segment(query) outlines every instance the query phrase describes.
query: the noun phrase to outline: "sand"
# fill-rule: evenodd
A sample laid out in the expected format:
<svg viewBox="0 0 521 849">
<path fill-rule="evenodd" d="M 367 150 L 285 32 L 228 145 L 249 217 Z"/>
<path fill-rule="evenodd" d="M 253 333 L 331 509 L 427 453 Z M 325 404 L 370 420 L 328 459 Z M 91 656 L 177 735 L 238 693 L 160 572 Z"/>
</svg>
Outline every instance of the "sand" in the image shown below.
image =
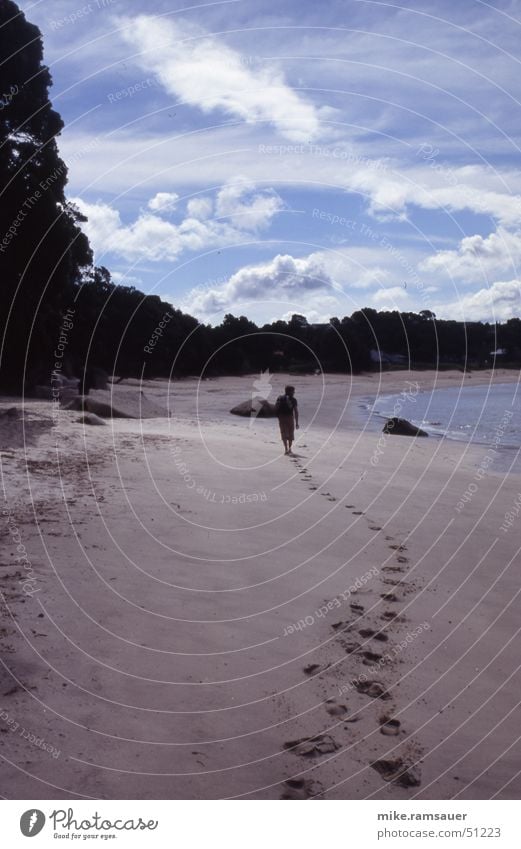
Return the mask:
<svg viewBox="0 0 521 849">
<path fill-rule="evenodd" d="M 500 530 L 521 489 L 520 477 L 495 470 L 490 448 L 440 440 L 387 436 L 361 429 L 354 411 L 361 395 L 407 389 L 409 380 L 425 387 L 518 379 L 515 373 L 395 372 L 377 376 L 294 377 L 302 420 L 293 458 L 283 457 L 276 421 L 239 419 L 228 409 L 251 396 L 252 377 L 121 384 L 91 395 L 141 418 L 108 420 L 105 428 L 80 424 L 78 412 L 53 410 L 47 401 L 24 402 L 26 445 L 14 438 L 2 441 L 3 535 L 0 700 L 1 785 L 7 798 L 346 799 L 466 799 L 519 798 L 519 583 L 517 557 L 520 524 Z M 288 378 L 274 378 L 274 396 Z M 21 402 L 3 398 L 1 409 Z"/>
</svg>

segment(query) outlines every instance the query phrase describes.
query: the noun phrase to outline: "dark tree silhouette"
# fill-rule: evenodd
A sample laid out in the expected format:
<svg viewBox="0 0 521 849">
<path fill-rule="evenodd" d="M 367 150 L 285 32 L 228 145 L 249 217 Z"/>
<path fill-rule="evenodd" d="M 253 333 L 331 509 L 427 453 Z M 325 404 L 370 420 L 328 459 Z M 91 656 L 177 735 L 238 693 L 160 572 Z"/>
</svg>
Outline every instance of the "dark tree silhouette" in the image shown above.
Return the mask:
<svg viewBox="0 0 521 849">
<path fill-rule="evenodd" d="M 47 375 L 52 371 L 52 353 L 58 337 L 61 312 L 72 306 L 72 287 L 92 261 L 88 240 L 78 227 L 79 214 L 66 200 L 64 191 L 67 180 L 67 168 L 58 154 L 56 139 L 64 124 L 49 102 L 50 73 L 43 63 L 43 48 L 39 29 L 27 21 L 14 2 L 2 0 L 0 7 L 0 265 L 3 292 L 0 325 L 1 350 L 0 381 L 3 386 L 20 386 L 24 373 L 33 371 L 40 365 Z"/>
</svg>

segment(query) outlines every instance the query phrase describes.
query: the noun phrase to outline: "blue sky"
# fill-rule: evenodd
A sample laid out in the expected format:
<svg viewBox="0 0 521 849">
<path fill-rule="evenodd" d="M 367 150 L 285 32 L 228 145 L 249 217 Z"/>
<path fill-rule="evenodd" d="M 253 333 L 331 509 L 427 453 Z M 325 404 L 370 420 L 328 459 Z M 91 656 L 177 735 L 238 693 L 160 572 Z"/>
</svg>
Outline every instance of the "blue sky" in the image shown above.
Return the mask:
<svg viewBox="0 0 521 849">
<path fill-rule="evenodd" d="M 136 0 L 42 0 L 19 3 L 28 18 L 40 27 L 54 82 L 51 99 L 67 124 L 58 144 L 70 170 L 68 194 L 88 216 L 87 230 L 98 264 L 107 265 L 116 280 L 159 295 L 207 323 L 219 323 L 225 313 L 244 314 L 260 323 L 300 312 L 316 323 L 366 307 L 417 311 L 430 308 L 441 318 L 502 321 L 521 314 L 520 60 L 521 2 L 472 0 L 388 3 L 371 0 L 333 0 L 322 4 L 305 0 L 234 0 L 205 4 Z"/>
</svg>

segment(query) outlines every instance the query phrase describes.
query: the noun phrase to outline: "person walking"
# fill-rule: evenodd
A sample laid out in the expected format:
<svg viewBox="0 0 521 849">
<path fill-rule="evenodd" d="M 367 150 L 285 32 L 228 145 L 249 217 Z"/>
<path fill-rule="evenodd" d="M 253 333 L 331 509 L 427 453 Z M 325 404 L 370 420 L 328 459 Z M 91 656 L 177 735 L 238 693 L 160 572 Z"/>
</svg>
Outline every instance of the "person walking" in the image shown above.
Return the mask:
<svg viewBox="0 0 521 849">
<path fill-rule="evenodd" d="M 278 418 L 281 436 L 284 445 L 285 455 L 291 455 L 295 428 L 299 429 L 299 416 L 297 399 L 294 394 L 296 389 L 290 385 L 285 386 L 285 393 L 277 398 L 275 405 L 276 414 Z"/>
</svg>

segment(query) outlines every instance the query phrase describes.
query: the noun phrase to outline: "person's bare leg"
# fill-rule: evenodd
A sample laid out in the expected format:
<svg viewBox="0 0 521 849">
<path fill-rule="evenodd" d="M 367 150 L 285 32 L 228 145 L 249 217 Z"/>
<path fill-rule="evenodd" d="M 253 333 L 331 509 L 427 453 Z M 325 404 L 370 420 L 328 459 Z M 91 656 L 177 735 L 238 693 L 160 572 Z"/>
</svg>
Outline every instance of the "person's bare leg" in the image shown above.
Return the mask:
<svg viewBox="0 0 521 849">
<path fill-rule="evenodd" d="M 287 453 L 290 454 L 292 454 L 292 440 L 288 440 L 288 449 Z"/>
<path fill-rule="evenodd" d="M 286 456 L 289 453 L 288 442 L 286 439 L 281 440 L 283 441 L 285 452 Z"/>
</svg>

